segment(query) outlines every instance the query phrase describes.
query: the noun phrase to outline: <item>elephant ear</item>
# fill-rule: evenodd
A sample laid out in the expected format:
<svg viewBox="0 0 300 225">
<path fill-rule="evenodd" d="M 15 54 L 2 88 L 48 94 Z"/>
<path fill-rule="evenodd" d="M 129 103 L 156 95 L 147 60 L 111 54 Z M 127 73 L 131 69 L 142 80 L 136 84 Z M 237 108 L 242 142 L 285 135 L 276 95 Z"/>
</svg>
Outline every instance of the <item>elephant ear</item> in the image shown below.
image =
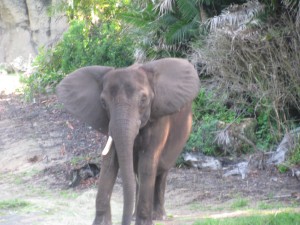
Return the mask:
<svg viewBox="0 0 300 225">
<path fill-rule="evenodd" d="M 147 63 L 140 67 L 147 73 L 149 78 L 150 82 L 153 87 L 154 94 L 154 98 L 152 104 L 152 108 L 151 117 L 158 117 L 178 112 L 186 103 L 190 102 L 197 96 L 199 89 L 199 80 L 198 75 L 192 64 L 190 64 L 187 60 L 175 58 L 166 58 Z"/>
<path fill-rule="evenodd" d="M 61 101 L 69 112 L 79 118 L 81 121 L 86 123 L 103 133 L 107 133 L 108 129 L 108 125 L 109 121 L 105 110 L 101 107 L 100 96 L 102 89 L 102 79 L 104 75 L 108 72 L 113 69 L 112 67 L 94 66 L 87 66 L 79 69 L 73 72 L 66 77 L 61 81 L 57 87 L 57 94 L 59 101 Z"/>
</svg>

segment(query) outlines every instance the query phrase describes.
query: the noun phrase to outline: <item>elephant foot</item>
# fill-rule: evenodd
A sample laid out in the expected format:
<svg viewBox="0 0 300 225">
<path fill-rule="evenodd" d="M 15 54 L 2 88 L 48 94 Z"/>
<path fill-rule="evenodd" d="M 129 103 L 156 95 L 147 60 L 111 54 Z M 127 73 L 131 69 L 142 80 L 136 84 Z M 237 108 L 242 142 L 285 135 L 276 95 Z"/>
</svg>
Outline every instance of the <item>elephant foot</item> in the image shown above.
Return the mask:
<svg viewBox="0 0 300 225">
<path fill-rule="evenodd" d="M 135 225 L 153 225 L 155 224 L 151 221 L 153 220 L 146 219 L 136 218 L 136 220 Z"/>
<path fill-rule="evenodd" d="M 111 219 L 106 217 L 107 216 L 96 216 L 92 225 L 112 225 Z"/>
<path fill-rule="evenodd" d="M 154 210 L 152 214 L 153 221 L 154 220 L 164 220 L 168 217 L 167 216 L 164 209 L 158 209 L 160 210 L 156 209 L 158 210 Z"/>
</svg>

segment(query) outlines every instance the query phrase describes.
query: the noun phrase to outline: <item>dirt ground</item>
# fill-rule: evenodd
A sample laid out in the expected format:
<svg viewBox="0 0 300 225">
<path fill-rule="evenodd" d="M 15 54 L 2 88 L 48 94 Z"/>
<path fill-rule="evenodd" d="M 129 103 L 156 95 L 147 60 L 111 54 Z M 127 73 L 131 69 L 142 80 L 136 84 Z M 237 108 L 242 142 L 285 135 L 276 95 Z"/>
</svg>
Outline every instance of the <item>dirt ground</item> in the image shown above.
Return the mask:
<svg viewBox="0 0 300 225">
<path fill-rule="evenodd" d="M 35 103 L 25 103 L 22 96 L 0 91 L 0 225 L 6 225 L 23 224 L 27 225 L 40 224 L 46 225 L 65 224 L 91 224 L 93 220 L 97 178 L 83 179 L 77 187 L 70 188 L 71 178 L 70 174 L 76 169 L 80 168 L 88 163 L 99 165 L 100 153 L 106 138 L 79 121 L 63 110 L 62 105 L 58 103 L 54 95 L 35 99 Z M 156 224 L 176 225 L 183 224 L 192 224 L 198 219 L 211 217 L 215 218 L 244 215 L 263 212 L 270 213 L 282 210 L 291 210 L 299 212 L 300 194 L 300 182 L 289 173 L 280 174 L 274 166 L 263 170 L 252 170 L 244 180 L 239 176 L 223 177 L 223 171 L 213 171 L 183 168 L 173 168 L 169 173 L 166 195 L 166 208 L 168 216 L 167 221 L 156 221 Z M 118 179 L 113 192 L 112 202 L 113 220 L 115 224 L 121 223 L 122 193 L 121 181 Z M 8 202 L 21 199 L 24 203 L 11 208 L 2 206 L 1 202 Z M 0 76 L 1 83 L 4 76 Z"/>
</svg>

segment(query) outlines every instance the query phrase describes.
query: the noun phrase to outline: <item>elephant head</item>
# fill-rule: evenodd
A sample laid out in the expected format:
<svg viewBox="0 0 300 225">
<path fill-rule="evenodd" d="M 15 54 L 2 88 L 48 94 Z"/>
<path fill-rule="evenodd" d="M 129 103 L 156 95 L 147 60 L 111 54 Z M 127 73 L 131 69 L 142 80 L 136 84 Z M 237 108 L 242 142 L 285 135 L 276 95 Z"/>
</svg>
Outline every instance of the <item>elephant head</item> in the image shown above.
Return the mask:
<svg viewBox="0 0 300 225">
<path fill-rule="evenodd" d="M 134 185 L 133 152 L 134 141 L 140 130 L 149 123 L 163 116 L 179 112 L 186 103 L 192 101 L 197 94 L 199 89 L 199 81 L 197 73 L 191 64 L 187 61 L 182 59 L 167 58 L 150 62 L 142 65 L 136 64 L 126 68 L 115 69 L 111 67 L 95 66 L 91 66 L 78 69 L 69 75 L 58 85 L 57 92 L 60 101 L 64 103 L 65 108 L 84 122 L 103 133 L 109 135 L 109 140 L 113 140 L 118 160 L 123 183 L 124 201 L 123 218 L 123 224 L 129 224 L 134 205 Z M 107 153 L 108 146 L 103 154 Z"/>
</svg>

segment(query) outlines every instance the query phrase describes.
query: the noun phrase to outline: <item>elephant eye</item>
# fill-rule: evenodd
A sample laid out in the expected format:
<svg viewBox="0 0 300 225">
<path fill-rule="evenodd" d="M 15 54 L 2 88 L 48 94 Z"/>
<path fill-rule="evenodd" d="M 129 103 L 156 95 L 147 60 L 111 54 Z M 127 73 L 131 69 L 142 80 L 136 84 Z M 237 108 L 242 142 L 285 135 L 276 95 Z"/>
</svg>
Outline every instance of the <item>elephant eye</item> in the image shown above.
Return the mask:
<svg viewBox="0 0 300 225">
<path fill-rule="evenodd" d="M 106 101 L 102 98 L 100 99 L 101 105 L 104 109 L 107 109 L 107 106 Z"/>
<path fill-rule="evenodd" d="M 147 102 L 147 100 L 148 100 L 146 95 L 142 95 L 140 99 L 140 106 L 143 106 L 141 107 L 146 106 Z"/>
</svg>

